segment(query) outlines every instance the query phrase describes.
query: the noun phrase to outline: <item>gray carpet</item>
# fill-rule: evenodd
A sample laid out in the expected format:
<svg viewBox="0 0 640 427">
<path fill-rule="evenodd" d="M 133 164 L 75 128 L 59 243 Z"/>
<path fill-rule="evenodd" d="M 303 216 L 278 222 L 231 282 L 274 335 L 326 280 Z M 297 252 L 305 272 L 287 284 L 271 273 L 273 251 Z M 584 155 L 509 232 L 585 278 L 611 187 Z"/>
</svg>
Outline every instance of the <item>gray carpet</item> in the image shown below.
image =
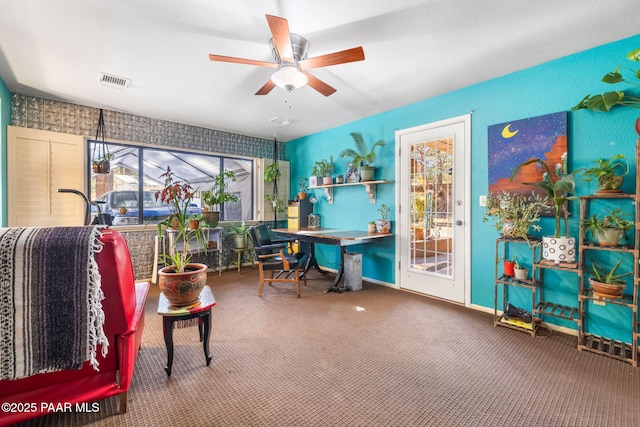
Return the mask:
<svg viewBox="0 0 640 427">
<path fill-rule="evenodd" d="M 626 363 L 576 349 L 576 338 L 555 333 L 545 338 L 534 338 L 519 332 L 493 326 L 490 315 L 421 296 L 366 283 L 360 292 L 323 294 L 333 276 L 323 277 L 313 271 L 300 299 L 296 299 L 294 287 L 284 283 L 265 287 L 262 299 L 257 296 L 257 268 L 245 267 L 239 276 L 234 269 L 209 278 L 218 304 L 214 309 L 211 341 L 212 363 L 206 367 L 196 327 L 175 330 L 174 341 L 176 345 L 172 376 L 168 379 L 164 371 L 166 352 L 162 338 L 161 319 L 156 313 L 157 288 L 148 297 L 143 347 L 137 363 L 127 414 L 117 415 L 117 397 L 99 401 L 100 412 L 56 414 L 24 423 L 29 426 L 367 426 L 637 426 L 640 415 L 640 371 Z"/>
</svg>

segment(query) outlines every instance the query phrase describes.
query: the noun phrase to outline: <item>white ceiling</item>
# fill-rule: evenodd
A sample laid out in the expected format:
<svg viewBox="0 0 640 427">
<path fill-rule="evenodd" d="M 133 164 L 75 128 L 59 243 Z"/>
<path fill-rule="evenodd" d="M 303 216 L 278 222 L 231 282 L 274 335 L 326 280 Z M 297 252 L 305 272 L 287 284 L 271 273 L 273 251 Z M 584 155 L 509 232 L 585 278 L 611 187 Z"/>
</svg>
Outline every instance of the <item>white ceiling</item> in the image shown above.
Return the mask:
<svg viewBox="0 0 640 427">
<path fill-rule="evenodd" d="M 0 74 L 10 91 L 270 139 L 276 134 L 283 141 L 307 135 L 620 39 L 637 34 L 639 12 L 636 0 L 228 0 L 1 0 L 0 5 Z M 363 45 L 366 60 L 309 71 L 338 90 L 327 98 L 307 86 L 293 92 L 289 100 L 286 91 L 277 87 L 264 97 L 254 95 L 275 70 L 269 68 L 209 61 L 208 53 L 268 61 L 273 61 L 268 41 L 271 37 L 264 14 L 287 17 L 291 32 L 301 34 L 310 41 L 309 57 Z M 128 90 L 110 89 L 99 84 L 100 71 L 131 79 Z M 291 120 L 291 125 L 281 127 L 268 120 L 276 117 Z"/>
</svg>

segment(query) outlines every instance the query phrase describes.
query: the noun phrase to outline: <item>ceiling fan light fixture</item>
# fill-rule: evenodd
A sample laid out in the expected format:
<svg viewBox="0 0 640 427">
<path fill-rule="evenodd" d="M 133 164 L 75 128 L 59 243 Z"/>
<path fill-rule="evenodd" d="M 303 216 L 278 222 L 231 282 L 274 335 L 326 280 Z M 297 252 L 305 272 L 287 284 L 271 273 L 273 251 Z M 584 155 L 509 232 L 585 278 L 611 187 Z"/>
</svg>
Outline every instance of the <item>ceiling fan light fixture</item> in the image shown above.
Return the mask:
<svg viewBox="0 0 640 427">
<path fill-rule="evenodd" d="M 303 86 L 308 83 L 308 77 L 303 73 L 294 65 L 282 65 L 271 77 L 271 81 L 276 85 L 290 92 Z"/>
</svg>

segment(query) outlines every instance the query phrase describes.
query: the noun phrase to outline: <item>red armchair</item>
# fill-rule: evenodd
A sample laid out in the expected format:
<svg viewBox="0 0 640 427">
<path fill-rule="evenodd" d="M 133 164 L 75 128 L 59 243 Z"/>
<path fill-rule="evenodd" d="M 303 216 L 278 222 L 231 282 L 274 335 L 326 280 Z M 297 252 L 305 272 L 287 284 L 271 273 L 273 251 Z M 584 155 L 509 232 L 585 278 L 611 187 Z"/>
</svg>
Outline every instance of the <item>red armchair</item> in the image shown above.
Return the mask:
<svg viewBox="0 0 640 427">
<path fill-rule="evenodd" d="M 104 245 L 102 251 L 97 254 L 96 259 L 101 276 L 104 299 L 102 303 L 105 317 L 104 331 L 109 341 L 108 354 L 103 358 L 99 347 L 97 353 L 99 371 L 94 370 L 89 362 L 85 362 L 80 370 L 68 370 L 39 374 L 15 380 L 0 380 L 0 402 L 2 406 L 0 413 L 0 427 L 51 413 L 57 410 L 94 410 L 100 406 L 89 403 L 120 394 L 120 413 L 126 412 L 128 393 L 144 327 L 144 309 L 149 283 L 135 283 L 129 250 L 125 240 L 119 232 L 105 228 L 100 239 Z"/>
</svg>

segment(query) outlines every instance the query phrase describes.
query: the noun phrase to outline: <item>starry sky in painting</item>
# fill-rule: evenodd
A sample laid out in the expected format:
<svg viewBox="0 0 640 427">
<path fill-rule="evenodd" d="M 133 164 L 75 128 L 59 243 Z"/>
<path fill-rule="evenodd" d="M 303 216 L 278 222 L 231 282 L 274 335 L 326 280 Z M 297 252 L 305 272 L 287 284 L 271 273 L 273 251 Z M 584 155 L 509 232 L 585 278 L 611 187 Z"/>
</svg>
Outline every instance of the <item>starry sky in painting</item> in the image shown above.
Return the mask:
<svg viewBox="0 0 640 427">
<path fill-rule="evenodd" d="M 494 184 L 501 178 L 509 178 L 514 168 L 521 163 L 533 157 L 544 158 L 544 153 L 550 151 L 557 136 L 567 135 L 567 112 L 561 112 L 488 126 L 488 163 L 489 185 Z M 513 133 L 517 131 L 515 135 L 507 138 L 503 137 L 503 130 L 508 126 L 507 130 Z"/>
</svg>

